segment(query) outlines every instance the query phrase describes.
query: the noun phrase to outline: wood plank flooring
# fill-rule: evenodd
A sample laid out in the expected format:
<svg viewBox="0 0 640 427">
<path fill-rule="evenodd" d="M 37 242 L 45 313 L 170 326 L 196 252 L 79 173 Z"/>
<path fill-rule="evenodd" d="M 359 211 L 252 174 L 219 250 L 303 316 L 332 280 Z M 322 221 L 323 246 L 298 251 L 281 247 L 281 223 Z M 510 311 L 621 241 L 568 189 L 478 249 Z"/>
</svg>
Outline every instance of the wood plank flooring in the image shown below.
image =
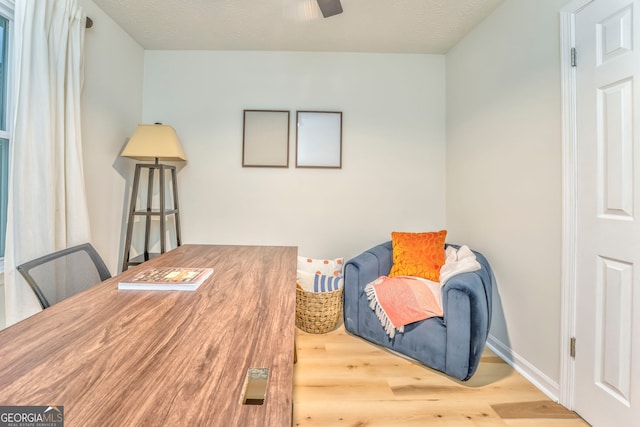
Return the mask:
<svg viewBox="0 0 640 427">
<path fill-rule="evenodd" d="M 553 402 L 489 350 L 485 350 L 480 367 L 471 380 L 462 382 L 399 356 L 357 337 L 347 334 L 342 326 L 327 334 L 308 334 L 296 328 L 297 363 L 294 369 L 294 426 L 432 426 L 481 427 L 498 426 L 527 427 L 566 427 L 589 426 L 574 413 Z"/>
</svg>

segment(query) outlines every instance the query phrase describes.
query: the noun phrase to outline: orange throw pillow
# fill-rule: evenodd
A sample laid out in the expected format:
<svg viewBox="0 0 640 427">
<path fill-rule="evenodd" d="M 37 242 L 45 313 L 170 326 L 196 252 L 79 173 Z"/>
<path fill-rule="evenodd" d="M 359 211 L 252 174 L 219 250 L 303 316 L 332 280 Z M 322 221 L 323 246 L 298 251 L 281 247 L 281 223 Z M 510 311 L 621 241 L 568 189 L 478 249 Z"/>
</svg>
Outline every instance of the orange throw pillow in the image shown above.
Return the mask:
<svg viewBox="0 0 640 427">
<path fill-rule="evenodd" d="M 404 276 L 412 276 L 424 278 L 435 282 L 439 282 L 439 278 L 440 270 L 445 261 L 445 250 L 444 248 L 447 230 L 443 230 L 436 232 L 413 233 L 399 232 L 392 232 L 392 242 L 393 264 L 389 277 Z"/>
</svg>

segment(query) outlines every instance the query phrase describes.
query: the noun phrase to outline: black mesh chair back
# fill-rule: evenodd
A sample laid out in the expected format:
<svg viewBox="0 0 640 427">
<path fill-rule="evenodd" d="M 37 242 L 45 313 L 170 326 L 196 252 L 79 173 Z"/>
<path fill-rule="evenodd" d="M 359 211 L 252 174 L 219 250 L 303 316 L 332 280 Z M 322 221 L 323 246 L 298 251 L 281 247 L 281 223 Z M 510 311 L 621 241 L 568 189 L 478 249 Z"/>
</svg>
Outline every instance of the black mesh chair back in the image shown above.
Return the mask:
<svg viewBox="0 0 640 427">
<path fill-rule="evenodd" d="M 111 275 L 104 262 L 91 244 L 87 243 L 52 253 L 25 263 L 17 267 L 18 270 L 36 294 L 43 309 L 86 289 L 111 277 Z"/>
</svg>

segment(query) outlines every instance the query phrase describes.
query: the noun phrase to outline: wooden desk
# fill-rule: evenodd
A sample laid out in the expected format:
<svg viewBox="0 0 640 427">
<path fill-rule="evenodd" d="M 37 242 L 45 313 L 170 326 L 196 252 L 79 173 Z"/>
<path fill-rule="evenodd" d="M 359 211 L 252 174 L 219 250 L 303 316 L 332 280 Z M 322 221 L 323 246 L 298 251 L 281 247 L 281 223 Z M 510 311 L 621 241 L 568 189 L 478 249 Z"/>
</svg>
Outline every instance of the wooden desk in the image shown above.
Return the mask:
<svg viewBox="0 0 640 427">
<path fill-rule="evenodd" d="M 292 426 L 292 406 L 296 263 L 297 248 L 291 247 L 210 246 L 184 245 L 178 248 L 64 301 L 0 332 L 0 405 L 64 405 L 66 426 Z M 188 267 L 214 267 L 214 274 L 195 291 L 117 291 L 119 279 L 131 278 L 138 270 L 153 265 Z M 265 404 L 261 405 L 240 405 L 239 400 L 248 367 L 266 367 L 271 369 Z"/>
</svg>

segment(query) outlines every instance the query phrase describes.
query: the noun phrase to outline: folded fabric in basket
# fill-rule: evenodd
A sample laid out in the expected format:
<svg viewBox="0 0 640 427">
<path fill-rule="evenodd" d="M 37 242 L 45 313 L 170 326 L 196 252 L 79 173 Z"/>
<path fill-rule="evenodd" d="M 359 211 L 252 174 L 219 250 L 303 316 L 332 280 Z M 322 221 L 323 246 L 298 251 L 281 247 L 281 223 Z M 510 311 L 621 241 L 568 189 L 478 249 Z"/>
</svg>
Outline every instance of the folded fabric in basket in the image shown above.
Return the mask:
<svg viewBox="0 0 640 427">
<path fill-rule="evenodd" d="M 304 291 L 311 292 L 329 292 L 337 290 L 343 287 L 344 281 L 342 275 L 333 275 L 315 274 L 307 271 L 297 270 L 297 282 Z"/>
<path fill-rule="evenodd" d="M 343 258 L 329 259 L 317 259 L 308 257 L 298 256 L 297 259 L 297 269 L 300 270 L 316 274 L 332 275 L 336 276 L 342 274 L 343 262 Z"/>
</svg>

